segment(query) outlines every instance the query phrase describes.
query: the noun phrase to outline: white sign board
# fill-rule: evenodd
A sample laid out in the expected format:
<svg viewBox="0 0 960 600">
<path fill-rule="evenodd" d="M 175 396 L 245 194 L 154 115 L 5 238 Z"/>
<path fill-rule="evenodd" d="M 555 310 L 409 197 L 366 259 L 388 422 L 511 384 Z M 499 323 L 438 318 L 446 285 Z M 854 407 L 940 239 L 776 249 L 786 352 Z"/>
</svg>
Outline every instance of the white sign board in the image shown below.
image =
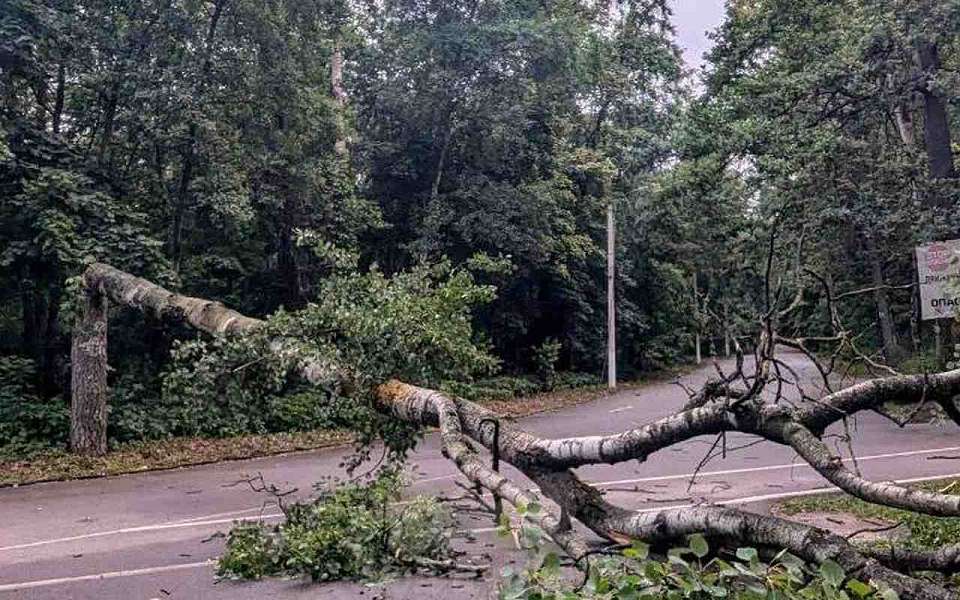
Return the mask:
<svg viewBox="0 0 960 600">
<path fill-rule="evenodd" d="M 916 248 L 917 265 L 921 308 L 921 319 L 928 320 L 956 317 L 960 312 L 957 307 L 960 302 L 960 240 L 947 240 Z"/>
</svg>

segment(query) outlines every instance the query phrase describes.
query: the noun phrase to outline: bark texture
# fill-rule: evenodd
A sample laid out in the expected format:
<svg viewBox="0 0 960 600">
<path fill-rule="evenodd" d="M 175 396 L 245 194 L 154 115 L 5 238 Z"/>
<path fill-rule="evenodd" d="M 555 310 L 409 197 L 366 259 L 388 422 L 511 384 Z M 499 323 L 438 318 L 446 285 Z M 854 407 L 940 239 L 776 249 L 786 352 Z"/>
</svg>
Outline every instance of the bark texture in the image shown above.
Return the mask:
<svg viewBox="0 0 960 600">
<path fill-rule="evenodd" d="M 938 48 L 935 42 L 922 40 L 917 43 L 916 55 L 918 65 L 927 81 L 923 87 L 924 111 L 924 136 L 931 179 L 952 178 L 956 176 L 952 153 L 951 136 L 946 101 L 932 84 L 932 80 L 937 76 L 941 66 Z"/>
<path fill-rule="evenodd" d="M 570 516 L 595 533 L 616 543 L 638 538 L 655 541 L 675 540 L 697 532 L 727 543 L 786 549 L 809 561 L 835 560 L 851 577 L 885 582 L 905 600 L 948 600 L 956 597 L 955 593 L 908 574 L 918 570 L 957 571 L 960 566 L 960 546 L 947 546 L 934 552 L 892 551 L 885 555 L 862 552 L 843 539 L 819 528 L 733 509 L 708 505 L 639 513 L 609 503 L 599 491 L 578 478 L 571 468 L 593 464 L 612 464 L 628 460 L 644 460 L 657 451 L 698 436 L 742 432 L 792 447 L 809 465 L 842 490 L 870 502 L 938 516 L 960 516 L 960 497 L 907 489 L 894 484 L 868 481 L 849 471 L 821 439 L 827 427 L 861 411 L 871 410 L 892 399 L 939 402 L 959 424 L 960 412 L 952 400 L 960 391 L 960 370 L 924 376 L 895 376 L 872 380 L 828 394 L 798 407 L 764 400 L 763 391 L 778 363 L 760 354 L 756 374 L 737 389 L 729 377 L 696 395 L 696 403 L 674 415 L 613 435 L 544 439 L 522 430 L 481 405 L 395 380 L 380 385 L 372 392 L 378 411 L 412 424 L 439 427 L 442 450 L 468 480 L 518 507 L 536 502 L 545 508 L 533 518 L 574 559 L 589 558 L 590 548 L 570 524 Z M 84 276 L 90 300 L 74 341 L 75 361 L 74 396 L 94 390 L 105 392 L 105 298 L 160 317 L 182 320 L 212 335 L 247 332 L 261 326 L 263 321 L 244 316 L 216 302 L 178 295 L 150 282 L 102 264 L 94 264 Z M 544 506 L 535 492 L 490 468 L 484 449 L 495 452 L 529 478 L 552 504 Z M 301 374 L 310 381 L 329 366 L 302 361 Z M 278 353 L 296 351 L 279 340 L 271 346 Z M 760 341 L 777 339 L 774 331 L 765 331 Z M 489 424 L 491 419 L 499 422 L 499 436 Z M 85 372 L 86 364 L 103 371 Z M 771 353 L 773 344 L 760 344 Z"/>
<path fill-rule="evenodd" d="M 83 292 L 82 312 L 73 332 L 71 355 L 72 370 L 71 375 L 72 396 L 71 401 L 70 446 L 75 454 L 98 456 L 106 453 L 107 445 L 106 424 L 107 410 L 107 301 L 105 296 L 95 289 L 89 288 Z"/>
<path fill-rule="evenodd" d="M 331 93 L 338 107 L 337 126 L 337 137 L 334 144 L 334 149 L 338 156 L 346 157 L 348 153 L 348 144 L 344 114 L 347 103 L 347 97 L 343 82 L 343 67 L 344 59 L 342 45 L 339 40 L 335 45 L 331 57 L 330 71 L 331 85 Z"/>
</svg>

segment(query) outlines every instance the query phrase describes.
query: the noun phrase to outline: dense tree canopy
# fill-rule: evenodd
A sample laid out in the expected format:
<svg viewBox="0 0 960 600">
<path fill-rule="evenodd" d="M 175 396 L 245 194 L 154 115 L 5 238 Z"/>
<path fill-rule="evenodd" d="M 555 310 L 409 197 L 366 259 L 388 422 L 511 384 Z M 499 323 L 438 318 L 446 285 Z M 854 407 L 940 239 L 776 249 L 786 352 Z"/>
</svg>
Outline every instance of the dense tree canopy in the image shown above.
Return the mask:
<svg viewBox="0 0 960 600">
<path fill-rule="evenodd" d="M 604 366 L 604 210 L 612 203 L 617 215 L 617 294 L 620 371 L 631 373 L 676 361 L 691 352 L 694 333 L 705 335 L 708 352 L 751 330 L 765 303 L 765 254 L 772 239 L 774 278 L 805 303 L 789 326 L 808 330 L 826 327 L 821 280 L 838 290 L 876 288 L 842 309 L 891 360 L 915 352 L 925 332 L 917 323 L 910 290 L 887 289 L 912 282 L 911 248 L 919 242 L 956 236 L 960 5 L 952 1 L 730 1 L 701 82 L 682 67 L 666 0 L 583 1 L 469 0 L 458 1 L 212 0 L 121 2 L 106 0 L 0 0 L 0 257 L 0 353 L 23 361 L 30 396 L 61 407 L 70 371 L 68 345 L 77 277 L 92 261 L 101 261 L 259 316 L 323 303 L 332 283 L 366 271 L 387 277 L 441 263 L 496 289 L 495 297 L 473 311 L 473 338 L 513 374 L 558 367 L 598 376 Z M 161 397 L 160 379 L 177 333 L 153 325 L 143 336 L 115 319 L 111 350 L 119 406 Z"/>
</svg>

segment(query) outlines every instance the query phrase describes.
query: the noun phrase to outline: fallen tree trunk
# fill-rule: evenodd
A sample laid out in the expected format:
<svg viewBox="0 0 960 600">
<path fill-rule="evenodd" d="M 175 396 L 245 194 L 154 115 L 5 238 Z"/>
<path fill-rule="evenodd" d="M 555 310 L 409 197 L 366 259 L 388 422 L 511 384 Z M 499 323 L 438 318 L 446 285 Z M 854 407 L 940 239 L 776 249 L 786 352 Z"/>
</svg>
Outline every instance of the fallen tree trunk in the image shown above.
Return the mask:
<svg viewBox="0 0 960 600">
<path fill-rule="evenodd" d="M 712 402 L 617 435 L 542 439 L 500 419 L 497 414 L 475 403 L 398 381 L 388 381 L 372 390 L 378 411 L 414 425 L 439 427 L 443 451 L 467 479 L 519 508 L 540 500 L 536 495 L 487 466 L 476 446 L 483 446 L 523 472 L 560 510 L 545 507 L 534 519 L 575 560 L 589 555 L 590 548 L 569 524 L 572 516 L 596 534 L 619 543 L 630 539 L 673 540 L 696 532 L 734 544 L 784 548 L 809 561 L 835 560 L 850 576 L 885 582 L 904 599 L 941 600 L 956 598 L 955 593 L 907 574 L 915 570 L 956 571 L 960 547 L 947 547 L 934 552 L 898 552 L 885 556 L 863 553 L 845 540 L 826 531 L 773 517 L 709 505 L 640 513 L 608 503 L 600 492 L 578 478 L 571 469 L 583 465 L 645 459 L 656 451 L 694 437 L 737 431 L 760 436 L 772 442 L 792 445 L 811 466 L 843 490 L 871 502 L 939 515 L 955 515 L 958 497 L 909 491 L 892 484 L 869 482 L 846 471 L 839 459 L 826 450 L 820 438 L 829 425 L 894 397 L 931 399 L 956 409 L 952 399 L 960 390 L 960 370 L 926 377 L 892 377 L 848 388 L 822 398 L 808 408 L 792 409 L 763 402 L 759 384 L 724 396 L 711 393 Z M 89 301 L 74 343 L 80 359 L 74 365 L 74 416 L 88 419 L 90 411 L 82 410 L 98 392 L 105 398 L 106 387 L 96 384 L 106 370 L 105 299 L 168 319 L 180 320 L 212 335 L 250 332 L 265 324 L 211 301 L 178 295 L 152 283 L 103 264 L 92 264 L 83 276 Z M 330 367 L 299 356 L 300 373 L 313 383 Z M 279 340 L 270 346 L 277 354 L 297 351 Z M 104 323 L 103 336 L 99 336 L 89 323 Z M 92 336 L 104 344 L 85 345 Z M 498 428 L 483 426 L 493 420 Z M 93 430 L 105 440 L 105 431 Z M 757 371 L 770 372 L 769 364 Z"/>
</svg>

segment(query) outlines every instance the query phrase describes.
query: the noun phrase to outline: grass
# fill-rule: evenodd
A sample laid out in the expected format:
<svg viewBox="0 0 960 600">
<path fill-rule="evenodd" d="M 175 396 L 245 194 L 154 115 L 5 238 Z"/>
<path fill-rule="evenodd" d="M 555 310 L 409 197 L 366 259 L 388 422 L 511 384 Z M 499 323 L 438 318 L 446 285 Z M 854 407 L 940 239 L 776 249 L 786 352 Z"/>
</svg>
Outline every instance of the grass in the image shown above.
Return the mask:
<svg viewBox="0 0 960 600">
<path fill-rule="evenodd" d="M 915 548 L 934 548 L 960 541 L 960 518 L 939 518 L 871 504 L 849 496 L 825 496 L 798 498 L 785 501 L 778 505 L 779 512 L 787 516 L 804 513 L 821 512 L 845 513 L 864 519 L 880 520 L 892 523 L 903 523 L 910 531 L 909 539 L 899 542 Z M 911 487 L 931 491 L 960 495 L 960 479 L 946 479 L 937 481 L 921 483 Z"/>
</svg>

